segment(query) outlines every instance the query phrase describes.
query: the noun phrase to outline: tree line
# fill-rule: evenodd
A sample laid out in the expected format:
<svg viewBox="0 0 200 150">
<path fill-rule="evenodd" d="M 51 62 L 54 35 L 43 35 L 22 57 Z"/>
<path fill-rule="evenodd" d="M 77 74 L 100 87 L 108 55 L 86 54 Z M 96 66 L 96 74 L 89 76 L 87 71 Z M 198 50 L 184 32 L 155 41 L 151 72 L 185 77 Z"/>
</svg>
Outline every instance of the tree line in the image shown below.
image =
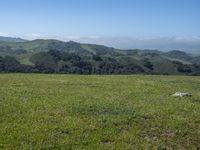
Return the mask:
<svg viewBox="0 0 200 150">
<path fill-rule="evenodd" d="M 0 72 L 8 72 L 31 73 L 53 73 L 74 74 L 161 74 L 158 72 L 154 72 L 154 66 L 150 60 L 146 58 L 142 61 L 143 65 L 142 66 L 132 62 L 126 63 L 121 62 L 114 57 L 94 55 L 82 55 L 55 50 L 51 50 L 47 52 L 41 52 L 34 55 L 29 59 L 34 65 L 23 65 L 13 57 L 9 56 L 1 57 L 0 55 Z M 200 65 L 187 65 L 180 62 L 174 61 L 174 65 L 177 69 L 178 72 L 188 75 L 199 75 Z"/>
</svg>

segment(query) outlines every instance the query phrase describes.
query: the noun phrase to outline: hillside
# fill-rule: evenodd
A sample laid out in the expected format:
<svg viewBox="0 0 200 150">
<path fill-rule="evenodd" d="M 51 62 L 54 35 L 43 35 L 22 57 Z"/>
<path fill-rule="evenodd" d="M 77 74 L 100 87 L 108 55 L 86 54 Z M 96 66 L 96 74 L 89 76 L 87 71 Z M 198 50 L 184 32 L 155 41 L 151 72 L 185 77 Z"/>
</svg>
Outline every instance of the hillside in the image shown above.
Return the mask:
<svg viewBox="0 0 200 150">
<path fill-rule="evenodd" d="M 29 40 L 25 40 L 20 38 L 6 37 L 0 36 L 0 41 L 7 42 L 26 42 Z"/>
<path fill-rule="evenodd" d="M 184 52 L 175 50 L 168 52 L 163 52 L 156 50 L 122 50 L 104 46 L 100 45 L 90 44 L 77 43 L 72 41 L 66 42 L 51 39 L 49 40 L 38 39 L 31 41 L 1 41 L 0 39 L 0 60 L 1 72 L 30 72 L 53 73 L 67 73 L 90 74 L 131 74 L 135 73 L 148 74 L 161 74 L 184 75 L 199 75 L 200 71 L 200 60 L 198 56 L 193 56 Z M 14 61 L 7 61 L 11 59 Z"/>
</svg>

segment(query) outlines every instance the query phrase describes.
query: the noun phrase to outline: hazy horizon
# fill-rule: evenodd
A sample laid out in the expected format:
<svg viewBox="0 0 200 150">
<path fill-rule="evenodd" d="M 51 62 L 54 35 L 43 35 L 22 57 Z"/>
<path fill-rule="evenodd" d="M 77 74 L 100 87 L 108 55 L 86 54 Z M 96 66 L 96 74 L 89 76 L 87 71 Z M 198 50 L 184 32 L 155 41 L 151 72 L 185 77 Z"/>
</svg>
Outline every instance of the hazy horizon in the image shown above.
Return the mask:
<svg viewBox="0 0 200 150">
<path fill-rule="evenodd" d="M 176 49 L 198 54 L 200 50 L 200 32 L 199 28 L 200 24 L 199 16 L 200 12 L 200 1 L 196 0 L 167 0 L 169 1 L 157 0 L 152 1 L 146 0 L 120 0 L 116 1 L 112 0 L 53 0 L 48 2 L 37 0 L 17 0 L 2 0 L 0 3 L 0 15 L 1 19 L 0 30 L 0 36 L 18 37 L 31 40 L 36 39 L 56 39 L 64 41 L 72 40 L 78 42 L 98 44 L 125 49 L 150 49 L 169 50 Z"/>
</svg>

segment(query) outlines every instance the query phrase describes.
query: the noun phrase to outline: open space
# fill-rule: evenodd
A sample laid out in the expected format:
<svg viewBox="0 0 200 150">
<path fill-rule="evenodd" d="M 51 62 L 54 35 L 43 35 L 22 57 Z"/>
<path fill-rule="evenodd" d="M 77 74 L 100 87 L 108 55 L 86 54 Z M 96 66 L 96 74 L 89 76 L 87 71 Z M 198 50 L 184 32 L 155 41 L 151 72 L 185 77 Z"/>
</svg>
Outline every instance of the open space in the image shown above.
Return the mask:
<svg viewBox="0 0 200 150">
<path fill-rule="evenodd" d="M 100 75 L 56 75 L 34 74 L 0 74 L 0 149 L 102 149 L 196 149 L 200 148 L 200 77 L 178 76 L 157 76 L 135 75 L 125 76 L 127 75 Z M 178 91 L 192 93 L 192 97 L 177 98 L 170 96 Z"/>
</svg>

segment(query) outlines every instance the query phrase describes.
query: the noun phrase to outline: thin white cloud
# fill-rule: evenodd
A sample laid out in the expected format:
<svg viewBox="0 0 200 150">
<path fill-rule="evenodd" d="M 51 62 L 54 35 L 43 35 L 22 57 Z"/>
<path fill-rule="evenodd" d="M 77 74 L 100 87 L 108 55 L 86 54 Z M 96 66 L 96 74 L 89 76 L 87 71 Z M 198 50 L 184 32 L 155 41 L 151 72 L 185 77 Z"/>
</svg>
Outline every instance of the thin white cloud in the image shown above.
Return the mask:
<svg viewBox="0 0 200 150">
<path fill-rule="evenodd" d="M 44 36 L 44 35 L 36 33 L 32 33 L 34 34 L 30 34 L 27 36 L 36 37 L 40 37 Z"/>
<path fill-rule="evenodd" d="M 200 41 L 200 37 L 196 36 L 187 37 L 185 36 L 178 36 L 180 37 L 175 37 L 176 41 L 185 42 L 199 42 Z"/>
<path fill-rule="evenodd" d="M 10 36 L 10 35 L 6 33 L 0 32 L 0 36 L 7 36 L 5 37 L 9 36 Z"/>
<path fill-rule="evenodd" d="M 38 33 L 30 33 L 32 34 L 28 34 L 21 36 L 20 37 L 30 40 L 32 40 L 40 38 L 45 38 L 46 36 L 42 34 Z"/>
</svg>

